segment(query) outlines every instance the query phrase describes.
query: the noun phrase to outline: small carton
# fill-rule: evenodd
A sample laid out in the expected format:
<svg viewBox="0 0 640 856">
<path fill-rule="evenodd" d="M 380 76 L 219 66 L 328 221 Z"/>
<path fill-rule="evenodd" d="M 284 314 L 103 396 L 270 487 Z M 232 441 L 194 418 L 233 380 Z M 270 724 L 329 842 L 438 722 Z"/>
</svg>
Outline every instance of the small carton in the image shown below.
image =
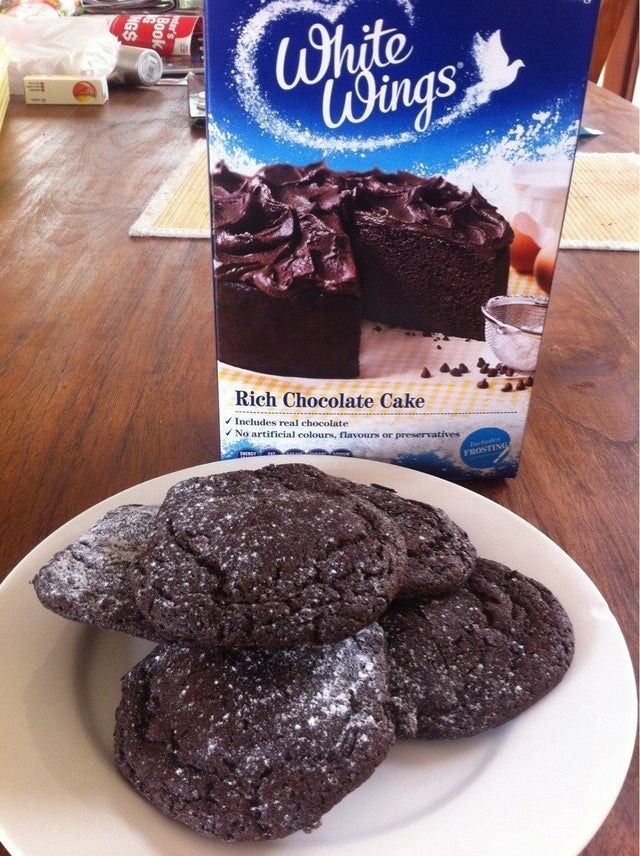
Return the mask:
<svg viewBox="0 0 640 856">
<path fill-rule="evenodd" d="M 105 104 L 109 97 L 107 81 L 105 77 L 85 77 L 70 75 L 29 75 L 24 78 L 24 85 L 25 103 L 30 104 L 52 104 L 100 105 Z"/>
<path fill-rule="evenodd" d="M 205 65 L 212 220 L 217 362 L 222 459 L 290 453 L 354 456 L 392 462 L 453 479 L 517 474 L 579 128 L 598 5 L 580 0 L 477 0 L 239 0 L 233 3 L 205 0 Z"/>
</svg>

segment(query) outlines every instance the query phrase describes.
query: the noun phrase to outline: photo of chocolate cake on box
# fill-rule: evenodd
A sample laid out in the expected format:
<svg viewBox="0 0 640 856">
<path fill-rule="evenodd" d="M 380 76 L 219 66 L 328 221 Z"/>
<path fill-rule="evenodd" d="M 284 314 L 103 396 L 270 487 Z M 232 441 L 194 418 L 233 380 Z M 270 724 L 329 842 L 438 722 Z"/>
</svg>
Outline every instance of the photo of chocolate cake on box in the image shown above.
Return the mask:
<svg viewBox="0 0 640 856">
<path fill-rule="evenodd" d="M 509 247 L 514 235 L 506 219 L 477 190 L 463 191 L 440 176 L 422 178 L 407 172 L 385 173 L 377 169 L 366 172 L 334 171 L 321 162 L 302 167 L 272 163 L 251 176 L 235 173 L 219 162 L 212 174 L 217 338 L 222 362 L 261 373 L 318 378 L 357 378 L 360 373 L 360 336 L 362 319 L 432 334 L 482 340 L 485 330 L 481 307 L 491 296 L 506 295 L 509 270 Z"/>
</svg>

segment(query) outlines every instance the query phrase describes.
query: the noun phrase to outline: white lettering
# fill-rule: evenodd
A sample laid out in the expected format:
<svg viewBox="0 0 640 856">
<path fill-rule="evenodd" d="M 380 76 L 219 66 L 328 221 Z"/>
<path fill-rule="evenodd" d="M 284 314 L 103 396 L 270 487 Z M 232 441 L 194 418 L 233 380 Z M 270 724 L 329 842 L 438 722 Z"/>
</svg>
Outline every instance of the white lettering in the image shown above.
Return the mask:
<svg viewBox="0 0 640 856">
<path fill-rule="evenodd" d="M 414 129 L 419 132 L 425 132 L 430 124 L 435 100 L 451 96 L 457 87 L 454 80 L 456 67 L 450 64 L 437 71 L 430 71 L 415 81 L 405 78 L 394 79 L 389 72 L 379 76 L 374 72 L 403 64 L 414 53 L 406 36 L 393 27 L 385 27 L 384 19 L 379 19 L 372 25 L 363 25 L 363 41 L 358 45 L 345 41 L 344 25 L 337 25 L 332 34 L 324 23 L 315 23 L 309 27 L 306 44 L 295 54 L 291 47 L 290 37 L 283 38 L 278 47 L 275 70 L 276 81 L 282 90 L 290 91 L 302 85 L 307 86 L 323 85 L 322 96 L 322 118 L 328 128 L 336 129 L 347 123 L 360 124 L 370 118 L 376 111 L 383 114 L 395 112 L 402 108 L 421 107 L 414 118 Z M 346 78 L 353 78 L 350 86 L 339 85 Z"/>
</svg>

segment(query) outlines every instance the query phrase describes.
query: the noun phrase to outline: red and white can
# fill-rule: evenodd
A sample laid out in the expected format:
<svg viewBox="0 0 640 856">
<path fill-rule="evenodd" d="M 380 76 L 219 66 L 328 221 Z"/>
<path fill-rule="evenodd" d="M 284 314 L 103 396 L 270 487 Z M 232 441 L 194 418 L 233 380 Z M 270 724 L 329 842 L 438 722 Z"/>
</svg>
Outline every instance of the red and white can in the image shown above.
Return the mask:
<svg viewBox="0 0 640 856">
<path fill-rule="evenodd" d="M 202 37 L 202 16 L 192 16 L 144 14 L 132 15 L 122 14 L 110 19 L 110 30 L 123 45 L 152 49 L 162 56 L 194 56 L 201 53 Z"/>
</svg>

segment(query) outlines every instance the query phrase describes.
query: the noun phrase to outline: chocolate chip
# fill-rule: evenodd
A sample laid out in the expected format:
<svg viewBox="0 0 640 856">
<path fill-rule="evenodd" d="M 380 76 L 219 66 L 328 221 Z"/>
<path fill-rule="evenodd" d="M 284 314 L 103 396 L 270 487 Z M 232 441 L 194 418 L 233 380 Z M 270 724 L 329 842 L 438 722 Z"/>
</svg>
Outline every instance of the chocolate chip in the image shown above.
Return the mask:
<svg viewBox="0 0 640 856">
<path fill-rule="evenodd" d="M 532 387 L 534 384 L 534 380 L 532 376 L 528 376 L 526 382 L 526 386 L 528 387 Z"/>
<path fill-rule="evenodd" d="M 460 369 L 456 367 L 454 367 L 450 369 L 450 374 L 455 377 L 461 377 L 462 373 Z"/>
<path fill-rule="evenodd" d="M 479 358 L 476 365 L 478 368 L 482 368 L 486 366 L 487 364 L 484 358 L 483 357 L 479 357 Z"/>
<path fill-rule="evenodd" d="M 502 386 L 501 391 L 504 392 L 509 392 L 513 390 L 513 386 L 509 381 Z"/>
<path fill-rule="evenodd" d="M 443 373 L 450 373 L 450 368 L 449 366 L 445 361 L 440 368 L 440 372 Z"/>
<path fill-rule="evenodd" d="M 431 374 L 428 368 L 425 366 L 422 370 L 421 374 L 421 378 L 430 378 Z"/>
<path fill-rule="evenodd" d="M 464 363 L 460 363 L 458 367 L 459 370 L 461 374 L 464 374 L 469 372 L 468 368 Z"/>
<path fill-rule="evenodd" d="M 477 387 L 481 389 L 485 389 L 489 387 L 488 381 L 484 377 L 483 379 L 477 382 Z"/>
<path fill-rule="evenodd" d="M 516 390 L 521 391 L 526 389 L 526 386 L 525 382 L 521 379 L 519 379 L 516 385 Z"/>
</svg>

